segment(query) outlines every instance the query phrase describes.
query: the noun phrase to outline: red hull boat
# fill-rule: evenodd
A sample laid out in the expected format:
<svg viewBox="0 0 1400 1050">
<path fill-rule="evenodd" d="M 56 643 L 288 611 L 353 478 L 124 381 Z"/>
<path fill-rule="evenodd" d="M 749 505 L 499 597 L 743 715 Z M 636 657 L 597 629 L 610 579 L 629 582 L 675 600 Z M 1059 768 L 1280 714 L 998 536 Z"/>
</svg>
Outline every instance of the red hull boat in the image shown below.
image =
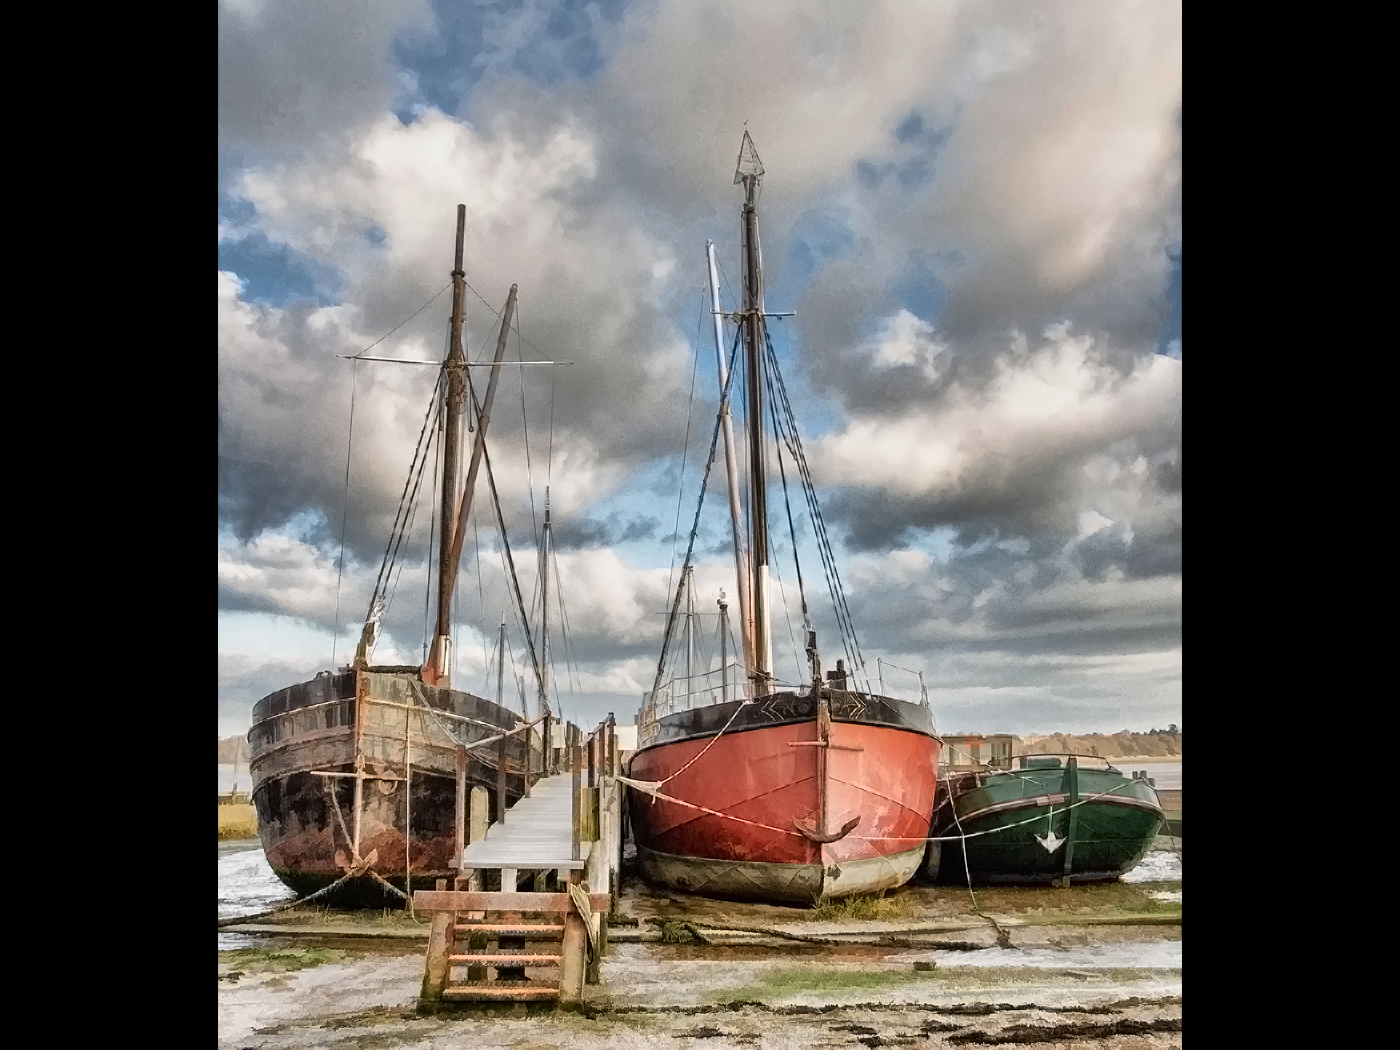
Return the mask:
<svg viewBox="0 0 1400 1050">
<path fill-rule="evenodd" d="M 940 746 L 923 705 L 823 688 L 820 698 L 784 692 L 748 702 L 737 701 L 666 716 L 649 728 L 653 744 L 641 739 L 629 771 L 632 780 L 665 783 L 660 795 L 634 792 L 629 811 L 641 869 L 648 879 L 680 890 L 715 896 L 810 903 L 824 898 L 886 890 L 906 883 L 922 862 L 935 793 Z"/>
<path fill-rule="evenodd" d="M 744 666 L 731 668 L 724 655 L 729 623 L 722 593 L 719 603 L 720 671 L 694 673 L 694 583 L 691 559 L 700 518 L 697 512 L 652 691 L 640 711 L 638 748 L 629 764 L 630 822 L 642 872 L 650 882 L 705 895 L 803 903 L 894 888 L 909 880 L 924 859 L 935 798 L 940 747 L 925 694 L 916 703 L 851 688 L 843 661 L 824 676 L 806 603 L 801 564 L 796 565 L 809 667 L 809 683 L 789 689 L 776 683 L 770 617 L 766 441 L 774 436 L 786 500 L 788 469 L 800 482 L 819 547 L 844 650 L 856 675 L 865 668 L 775 354 L 766 332 L 756 209 L 762 165 L 746 130 L 735 179 L 745 187 L 743 308 L 729 317 L 738 327 L 727 367 L 713 247 L 709 245 L 710 282 L 721 395 L 706 480 L 723 432 L 741 619 Z M 746 520 L 741 502 L 728 394 L 742 339 L 744 349 L 750 486 Z M 685 671 L 662 685 L 685 596 Z"/>
</svg>

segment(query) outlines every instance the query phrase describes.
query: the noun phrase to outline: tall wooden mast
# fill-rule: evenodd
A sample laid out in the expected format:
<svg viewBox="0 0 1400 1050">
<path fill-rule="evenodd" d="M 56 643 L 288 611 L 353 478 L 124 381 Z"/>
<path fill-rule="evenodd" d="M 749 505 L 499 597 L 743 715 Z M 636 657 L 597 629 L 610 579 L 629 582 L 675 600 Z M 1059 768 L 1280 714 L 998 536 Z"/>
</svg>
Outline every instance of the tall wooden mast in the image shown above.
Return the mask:
<svg viewBox="0 0 1400 1050">
<path fill-rule="evenodd" d="M 423 673 L 436 683 L 445 681 L 450 663 L 450 608 L 452 588 L 457 568 L 451 554 L 456 522 L 457 480 L 462 409 L 465 396 L 466 364 L 463 334 L 465 287 L 464 257 L 465 205 L 458 204 L 454 264 L 451 274 L 453 290 L 449 351 L 442 367 L 447 382 L 440 519 L 440 542 L 437 617 L 432 649 Z"/>
<path fill-rule="evenodd" d="M 551 556 L 552 534 L 549 487 L 546 485 L 543 528 L 541 533 L 539 575 L 541 590 L 540 644 L 539 651 L 540 666 L 539 683 L 541 713 L 549 709 L 549 669 L 550 665 L 548 624 L 549 620 L 549 572 Z"/>
<path fill-rule="evenodd" d="M 458 501 L 457 467 L 461 417 L 467 389 L 467 365 L 462 337 L 465 277 L 462 267 L 465 219 L 465 205 L 459 205 L 454 269 L 452 273 L 454 292 L 449 353 L 442 367 L 447 379 L 446 428 L 444 438 L 444 462 L 439 570 L 437 624 L 431 650 L 423 668 L 423 679 L 430 684 L 449 686 L 451 615 L 451 604 L 464 538 L 464 525 L 471 508 L 475 485 L 484 454 L 486 435 L 519 288 L 513 284 L 507 300 L 487 388 L 478 418 L 470 463 Z"/>
<path fill-rule="evenodd" d="M 745 197 L 742 214 L 742 236 L 744 257 L 742 323 L 746 354 L 751 493 L 750 498 L 750 542 L 752 585 L 753 650 L 751 676 L 756 697 L 769 690 L 773 679 L 773 666 L 770 615 L 769 551 L 766 506 L 766 445 L 764 431 L 764 304 L 757 214 L 756 209 L 758 189 L 764 170 L 749 133 L 745 130 L 734 181 L 744 187 Z"/>
</svg>

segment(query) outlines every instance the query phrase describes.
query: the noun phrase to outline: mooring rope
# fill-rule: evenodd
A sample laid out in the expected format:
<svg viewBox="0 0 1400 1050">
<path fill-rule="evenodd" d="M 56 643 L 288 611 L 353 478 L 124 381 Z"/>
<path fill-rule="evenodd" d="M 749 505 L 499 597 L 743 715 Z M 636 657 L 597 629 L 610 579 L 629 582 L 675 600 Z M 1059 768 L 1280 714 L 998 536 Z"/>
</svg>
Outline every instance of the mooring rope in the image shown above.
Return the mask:
<svg viewBox="0 0 1400 1050">
<path fill-rule="evenodd" d="M 640 786 L 646 784 L 654 788 L 658 788 L 677 777 L 702 757 L 730 728 L 740 712 L 744 707 L 755 702 L 752 698 L 742 700 L 723 728 L 706 745 L 699 753 L 674 773 L 662 780 L 653 782 L 635 781 L 620 777 L 618 779 L 638 787 L 641 791 L 649 789 Z M 656 794 L 655 790 L 648 793 Z"/>
<path fill-rule="evenodd" d="M 384 883 L 384 880 L 368 868 L 368 863 L 362 861 L 360 865 L 354 866 L 334 882 L 307 896 L 252 915 L 233 917 L 218 920 L 218 928 L 250 922 L 313 902 L 329 893 L 350 879 L 362 875 L 367 874 Z M 397 894 L 404 896 L 396 887 L 388 886 Z"/>
<path fill-rule="evenodd" d="M 765 830 L 797 837 L 805 837 L 800 832 L 779 828 L 714 810 L 661 792 L 653 782 L 642 781 L 618 775 L 615 779 L 659 799 L 712 815 Z M 959 842 L 968 839 L 997 833 L 1045 819 L 1038 816 L 984 831 L 960 834 L 953 836 L 868 836 L 852 835 L 847 837 L 858 841 L 877 842 L 891 841 L 898 842 Z M 1120 791 L 1120 787 L 1086 797 L 1060 811 L 1065 812 L 1084 804 Z"/>
</svg>

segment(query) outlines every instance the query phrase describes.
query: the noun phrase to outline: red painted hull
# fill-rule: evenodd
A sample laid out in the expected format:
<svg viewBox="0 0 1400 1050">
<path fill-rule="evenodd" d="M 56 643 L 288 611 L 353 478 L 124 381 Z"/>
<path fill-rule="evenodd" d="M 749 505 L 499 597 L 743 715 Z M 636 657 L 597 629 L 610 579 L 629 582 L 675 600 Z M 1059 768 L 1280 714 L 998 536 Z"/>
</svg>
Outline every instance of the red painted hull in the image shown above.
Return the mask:
<svg viewBox="0 0 1400 1050">
<path fill-rule="evenodd" d="M 660 744 L 639 752 L 631 762 L 631 779 L 664 782 L 708 747 L 707 752 L 660 790 L 677 802 L 634 791 L 629 812 L 643 868 L 650 878 L 686 891 L 766 899 L 807 900 L 889 888 L 907 880 L 921 860 L 935 800 L 940 743 L 930 735 L 886 725 L 832 721 L 826 748 L 811 746 L 820 736 L 816 719 Z M 852 820 L 858 821 L 850 831 L 828 843 L 813 840 L 838 834 Z"/>
</svg>

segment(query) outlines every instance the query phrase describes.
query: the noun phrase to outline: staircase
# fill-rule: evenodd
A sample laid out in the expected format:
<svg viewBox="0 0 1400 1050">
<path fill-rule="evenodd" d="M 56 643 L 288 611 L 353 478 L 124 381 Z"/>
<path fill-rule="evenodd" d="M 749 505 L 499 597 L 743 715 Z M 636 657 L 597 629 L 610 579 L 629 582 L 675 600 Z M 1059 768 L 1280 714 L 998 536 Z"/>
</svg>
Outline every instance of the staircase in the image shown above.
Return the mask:
<svg viewBox="0 0 1400 1050">
<path fill-rule="evenodd" d="M 579 1002 L 586 979 L 596 982 L 598 959 L 606 944 L 606 917 L 611 905 L 612 863 L 604 861 L 606 849 L 590 860 L 600 832 L 598 800 L 605 756 L 610 772 L 617 760 L 611 722 L 605 722 L 585 743 L 572 725 L 567 772 L 541 777 L 518 802 L 463 849 L 453 890 L 440 878 L 436 890 L 415 892 L 414 909 L 433 915 L 419 1010 L 431 1012 L 444 1002 Z M 499 890 L 485 890 L 487 872 L 500 872 Z M 599 882 L 592 893 L 584 877 Z"/>
</svg>

